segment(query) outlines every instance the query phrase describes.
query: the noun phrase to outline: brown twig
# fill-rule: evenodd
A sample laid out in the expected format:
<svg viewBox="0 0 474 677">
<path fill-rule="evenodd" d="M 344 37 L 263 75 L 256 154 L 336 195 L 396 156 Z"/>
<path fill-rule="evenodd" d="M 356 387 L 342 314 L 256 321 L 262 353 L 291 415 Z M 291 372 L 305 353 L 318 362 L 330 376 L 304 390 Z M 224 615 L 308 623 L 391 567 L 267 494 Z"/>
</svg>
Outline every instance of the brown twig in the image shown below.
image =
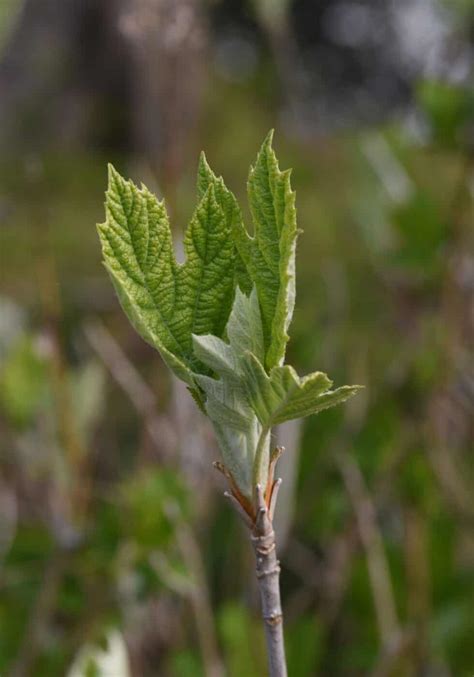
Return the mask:
<svg viewBox="0 0 474 677">
<path fill-rule="evenodd" d="M 255 489 L 254 514 L 253 520 L 234 492 L 224 493 L 244 523 L 251 530 L 251 541 L 256 555 L 256 575 L 260 591 L 262 614 L 265 630 L 270 677 L 287 677 L 287 672 L 283 633 L 283 614 L 281 605 L 279 579 L 280 567 L 276 552 L 276 541 L 273 526 L 273 519 L 279 487 L 282 479 L 276 479 L 268 492 L 258 483 Z M 276 460 L 281 451 L 272 457 Z M 225 475 L 230 474 L 226 470 Z"/>
<path fill-rule="evenodd" d="M 286 677 L 287 673 L 283 634 L 283 615 L 281 606 L 279 580 L 280 568 L 276 553 L 275 534 L 269 509 L 266 503 L 262 485 L 256 484 L 256 517 L 251 538 L 256 557 L 256 574 L 260 590 L 262 609 L 262 616 L 264 621 L 270 674 L 271 677 Z"/>
</svg>

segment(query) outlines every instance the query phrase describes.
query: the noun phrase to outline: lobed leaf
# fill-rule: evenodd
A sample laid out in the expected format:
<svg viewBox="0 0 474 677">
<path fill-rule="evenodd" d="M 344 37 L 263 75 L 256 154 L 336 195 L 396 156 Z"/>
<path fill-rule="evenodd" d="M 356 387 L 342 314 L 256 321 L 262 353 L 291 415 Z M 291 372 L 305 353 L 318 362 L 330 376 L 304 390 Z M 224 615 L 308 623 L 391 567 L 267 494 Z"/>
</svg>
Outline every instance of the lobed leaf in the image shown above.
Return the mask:
<svg viewBox="0 0 474 677">
<path fill-rule="evenodd" d="M 216 199 L 214 187 L 210 185 L 199 204 L 185 233 L 184 246 L 187 259 L 179 271 L 176 305 L 182 337 L 188 353 L 192 357 L 192 334 L 207 334 L 222 335 L 231 309 L 235 289 L 234 266 L 234 249 L 230 229 L 227 225 L 224 213 Z"/>
<path fill-rule="evenodd" d="M 248 197 L 254 225 L 254 237 L 250 239 L 250 244 L 242 248 L 244 252 L 244 260 L 250 272 L 251 278 L 256 287 L 262 313 L 265 349 L 266 353 L 264 363 L 267 369 L 283 363 L 287 343 L 289 338 L 287 332 L 293 313 L 295 298 L 295 251 L 297 234 L 295 200 L 295 193 L 291 190 L 289 170 L 281 172 L 272 146 L 273 130 L 267 136 L 257 157 L 256 163 L 251 169 L 248 182 Z M 244 236 L 240 235 L 240 240 L 244 241 Z"/>
<path fill-rule="evenodd" d="M 335 390 L 330 390 L 332 383 L 324 373 L 316 372 L 301 379 L 291 366 L 274 367 L 268 376 L 259 360 L 249 352 L 242 363 L 245 374 L 245 383 L 247 387 L 247 394 L 252 406 L 264 428 L 270 428 L 285 421 L 305 417 L 345 401 L 355 394 L 361 386 L 344 386 Z"/>
<path fill-rule="evenodd" d="M 235 254 L 230 230 L 223 209 L 216 198 L 214 185 L 209 185 L 202 196 L 185 234 L 184 245 L 187 261 L 182 265 L 178 265 L 174 255 L 170 228 L 165 206 L 143 186 L 139 189 L 133 182 L 124 180 L 110 165 L 108 187 L 106 195 L 106 221 L 98 226 L 105 265 L 110 274 L 122 305 L 130 320 L 142 337 L 158 349 L 168 366 L 190 386 L 194 386 L 193 372 L 201 373 L 206 371 L 193 352 L 192 333 L 209 333 L 219 336 L 223 333 L 231 307 L 235 288 Z"/>
<path fill-rule="evenodd" d="M 290 171 L 280 171 L 272 145 L 273 132 L 270 132 L 263 143 L 254 165 L 251 169 L 248 182 L 248 196 L 254 227 L 254 234 L 252 238 L 244 226 L 240 209 L 234 195 L 227 189 L 221 177 L 217 177 L 210 168 L 205 157 L 202 153 L 198 173 L 198 196 L 202 196 L 210 185 L 214 186 L 217 201 L 226 215 L 226 221 L 231 230 L 235 246 L 235 270 L 238 284 L 248 297 L 253 285 L 256 289 L 262 316 L 265 353 L 263 362 L 268 369 L 283 363 L 287 343 L 289 338 L 287 333 L 293 311 L 295 299 L 295 251 L 297 234 L 295 202 L 295 195 L 290 186 Z"/>
<path fill-rule="evenodd" d="M 164 360 L 175 373 L 189 384 L 193 383 L 191 371 L 191 361 L 181 337 L 176 330 L 176 318 L 175 314 L 178 280 L 178 267 L 174 257 L 168 218 L 163 202 L 159 202 L 145 187 L 139 189 L 135 184 L 122 178 L 109 164 L 109 179 L 105 205 L 106 221 L 98 226 L 105 266 L 109 273 L 125 313 L 142 337 L 159 350 Z"/>
<path fill-rule="evenodd" d="M 246 251 L 242 251 L 248 244 L 248 237 L 241 238 L 243 233 L 246 237 L 246 232 L 243 226 L 242 213 L 239 205 L 234 195 L 226 186 L 222 177 L 217 177 L 208 164 L 205 154 L 202 152 L 200 156 L 198 171 L 198 200 L 202 198 L 208 188 L 213 185 L 216 199 L 225 216 L 227 226 L 231 233 L 235 248 L 235 272 L 236 282 L 244 293 L 249 294 L 252 288 L 252 283 L 245 263 L 243 257 Z"/>
</svg>

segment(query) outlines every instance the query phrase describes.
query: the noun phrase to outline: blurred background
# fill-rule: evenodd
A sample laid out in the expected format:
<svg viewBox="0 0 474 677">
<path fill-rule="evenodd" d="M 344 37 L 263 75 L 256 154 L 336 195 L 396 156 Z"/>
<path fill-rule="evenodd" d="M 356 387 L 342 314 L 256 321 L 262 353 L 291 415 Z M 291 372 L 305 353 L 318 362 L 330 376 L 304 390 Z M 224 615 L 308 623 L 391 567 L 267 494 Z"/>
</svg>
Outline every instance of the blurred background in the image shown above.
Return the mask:
<svg viewBox="0 0 474 677">
<path fill-rule="evenodd" d="M 223 483 L 210 464 L 218 456 L 212 433 L 183 387 L 169 376 L 158 355 L 135 334 L 120 308 L 103 267 L 95 224 L 102 220 L 107 161 L 166 198 L 178 246 L 195 203 L 195 175 L 199 150 L 205 149 L 211 165 L 239 197 L 249 223 L 244 191 L 248 169 L 269 127 L 276 129 L 275 144 L 282 168 L 292 167 L 301 235 L 297 255 L 297 301 L 288 358 L 302 374 L 319 368 L 339 383 L 363 383 L 367 389 L 349 404 L 276 432 L 287 449 L 278 469 L 284 480 L 277 518 L 289 669 L 291 677 L 387 676 L 472 677 L 474 669 L 474 209 L 474 3 L 463 0 L 1 0 L 0 17 L 0 674 L 13 677 L 70 675 L 251 677 L 265 675 L 266 661 L 249 538 L 222 497 Z"/>
</svg>

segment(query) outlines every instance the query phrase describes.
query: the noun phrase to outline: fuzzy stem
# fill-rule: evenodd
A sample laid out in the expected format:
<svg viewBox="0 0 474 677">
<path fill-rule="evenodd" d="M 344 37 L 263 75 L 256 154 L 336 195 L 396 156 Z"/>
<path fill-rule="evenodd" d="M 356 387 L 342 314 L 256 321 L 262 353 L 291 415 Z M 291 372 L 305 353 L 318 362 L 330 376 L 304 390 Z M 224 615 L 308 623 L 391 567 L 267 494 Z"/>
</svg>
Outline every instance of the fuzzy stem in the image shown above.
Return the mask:
<svg viewBox="0 0 474 677">
<path fill-rule="evenodd" d="M 254 486 L 258 484 L 265 486 L 267 481 L 267 477 L 269 458 L 270 429 L 265 427 L 261 430 L 256 450 L 253 467 L 253 478 Z"/>
<path fill-rule="evenodd" d="M 283 617 L 280 596 L 279 578 L 280 568 L 276 553 L 276 546 L 275 535 L 269 510 L 265 502 L 264 491 L 261 485 L 257 485 L 256 492 L 257 515 L 251 537 L 256 557 L 256 574 L 261 596 L 262 614 L 265 630 L 270 677 L 287 677 L 287 672 L 283 632 Z"/>
</svg>

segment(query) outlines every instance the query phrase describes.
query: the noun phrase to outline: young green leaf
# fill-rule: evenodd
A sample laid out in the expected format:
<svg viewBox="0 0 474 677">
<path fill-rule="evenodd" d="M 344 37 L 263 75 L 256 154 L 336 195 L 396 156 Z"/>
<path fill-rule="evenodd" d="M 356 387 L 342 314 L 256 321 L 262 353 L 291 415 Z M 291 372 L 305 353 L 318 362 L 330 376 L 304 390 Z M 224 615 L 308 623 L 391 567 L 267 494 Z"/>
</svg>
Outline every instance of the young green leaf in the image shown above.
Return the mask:
<svg viewBox="0 0 474 677">
<path fill-rule="evenodd" d="M 264 363 L 268 369 L 283 362 L 288 336 L 287 332 L 293 312 L 295 297 L 295 251 L 297 234 L 295 202 L 295 195 L 290 186 L 290 169 L 281 173 L 272 145 L 273 132 L 270 132 L 261 147 L 254 166 L 250 172 L 248 183 L 248 197 L 254 225 L 254 237 L 249 235 L 243 224 L 241 213 L 234 195 L 227 189 L 221 177 L 217 178 L 210 168 L 202 153 L 198 173 L 198 195 L 202 195 L 209 185 L 214 185 L 217 200 L 226 215 L 227 223 L 231 227 L 236 249 L 236 273 L 239 286 L 248 295 L 253 284 L 256 288 L 262 314 L 265 351 Z"/>
<path fill-rule="evenodd" d="M 259 442 L 263 452 L 268 455 L 269 435 L 262 436 L 262 428 L 248 398 L 241 361 L 247 350 L 254 349 L 263 359 L 263 332 L 257 295 L 255 289 L 248 298 L 237 288 L 233 307 L 226 328 L 229 344 L 213 335 L 193 336 L 194 350 L 197 358 L 214 372 L 220 378 L 216 379 L 201 375 L 196 376 L 196 380 L 206 397 L 205 406 L 206 412 L 213 423 L 226 466 L 231 473 L 242 494 L 251 500 L 253 493 L 253 465 Z M 264 468 L 263 482 L 266 482 L 268 468 Z"/>
<path fill-rule="evenodd" d="M 343 386 L 333 391 L 329 389 L 333 384 L 323 372 L 316 372 L 305 377 L 300 378 L 294 369 L 288 365 L 273 368 L 268 376 L 258 359 L 249 352 L 242 362 L 244 371 L 248 398 L 262 425 L 266 428 L 291 420 L 318 413 L 323 410 L 345 401 L 351 397 L 359 390 L 361 386 Z"/>
<path fill-rule="evenodd" d="M 252 285 L 247 268 L 243 260 L 239 245 L 241 239 L 241 235 L 244 230 L 241 211 L 237 201 L 233 193 L 226 187 L 222 177 L 217 177 L 208 164 L 205 154 L 201 152 L 198 170 L 198 199 L 200 200 L 208 189 L 211 184 L 214 188 L 215 196 L 218 203 L 224 213 L 227 227 L 231 231 L 235 247 L 235 274 L 237 283 L 242 290 L 248 295 L 251 291 Z"/>
<path fill-rule="evenodd" d="M 252 352 L 259 360 L 264 360 L 264 343 L 262 321 L 256 288 L 254 286 L 249 298 L 237 288 L 233 308 L 226 329 L 227 335 L 231 344 L 238 355 L 242 355 L 248 351 Z"/>
<path fill-rule="evenodd" d="M 179 272 L 176 304 L 178 315 L 181 320 L 181 335 L 188 354 L 192 357 L 192 334 L 213 334 L 221 337 L 227 322 L 233 301 L 235 287 L 234 248 L 231 236 L 231 231 L 226 222 L 225 215 L 216 198 L 214 187 L 210 185 L 199 203 L 185 234 L 184 245 L 186 260 Z"/>
<path fill-rule="evenodd" d="M 290 169 L 281 173 L 272 145 L 273 132 L 270 132 L 262 145 L 255 164 L 251 169 L 248 182 L 248 196 L 254 224 L 254 237 L 249 239 L 251 243 L 242 247 L 244 260 L 250 272 L 251 278 L 257 289 L 262 315 L 266 355 L 264 363 L 267 369 L 283 363 L 288 337 L 287 331 L 292 317 L 295 299 L 295 251 L 297 234 L 295 202 L 295 193 L 291 190 L 290 179 Z M 240 240 L 245 241 L 241 233 Z"/>
<path fill-rule="evenodd" d="M 194 352 L 196 356 L 202 363 L 206 365 L 220 377 L 232 379 L 236 382 L 240 382 L 240 366 L 236 355 L 232 347 L 221 339 L 211 335 L 193 335 L 193 340 Z"/>
<path fill-rule="evenodd" d="M 165 362 L 183 380 L 192 385 L 191 362 L 184 343 L 176 331 L 176 301 L 178 281 L 178 267 L 174 257 L 170 229 L 164 203 L 159 201 L 144 187 L 140 189 L 130 181 L 124 180 L 110 164 L 108 188 L 106 194 L 106 221 L 98 226 L 105 266 L 109 273 L 124 310 L 141 336 L 159 350 Z"/>
<path fill-rule="evenodd" d="M 235 286 L 234 246 L 224 213 L 216 198 L 214 186 L 209 184 L 198 205 L 185 235 L 186 262 L 178 266 L 174 255 L 169 224 L 164 203 L 157 200 L 145 187 L 139 188 L 131 182 L 124 179 L 110 166 L 108 189 L 106 195 L 106 221 L 98 226 L 102 244 L 104 260 L 125 311 L 142 337 L 158 349 L 168 366 L 190 386 L 194 386 L 193 372 L 206 372 L 193 353 L 192 333 L 211 333 L 220 337 L 227 321 L 233 299 Z"/>
<path fill-rule="evenodd" d="M 212 422 L 225 464 L 242 494 L 251 500 L 253 495 L 252 472 L 255 453 L 261 433 L 261 427 L 258 420 L 248 402 L 244 391 L 233 378 L 224 375 L 219 379 L 215 379 L 202 375 L 197 375 L 196 380 L 206 395 L 206 400 L 205 404 L 206 412 Z"/>
</svg>

